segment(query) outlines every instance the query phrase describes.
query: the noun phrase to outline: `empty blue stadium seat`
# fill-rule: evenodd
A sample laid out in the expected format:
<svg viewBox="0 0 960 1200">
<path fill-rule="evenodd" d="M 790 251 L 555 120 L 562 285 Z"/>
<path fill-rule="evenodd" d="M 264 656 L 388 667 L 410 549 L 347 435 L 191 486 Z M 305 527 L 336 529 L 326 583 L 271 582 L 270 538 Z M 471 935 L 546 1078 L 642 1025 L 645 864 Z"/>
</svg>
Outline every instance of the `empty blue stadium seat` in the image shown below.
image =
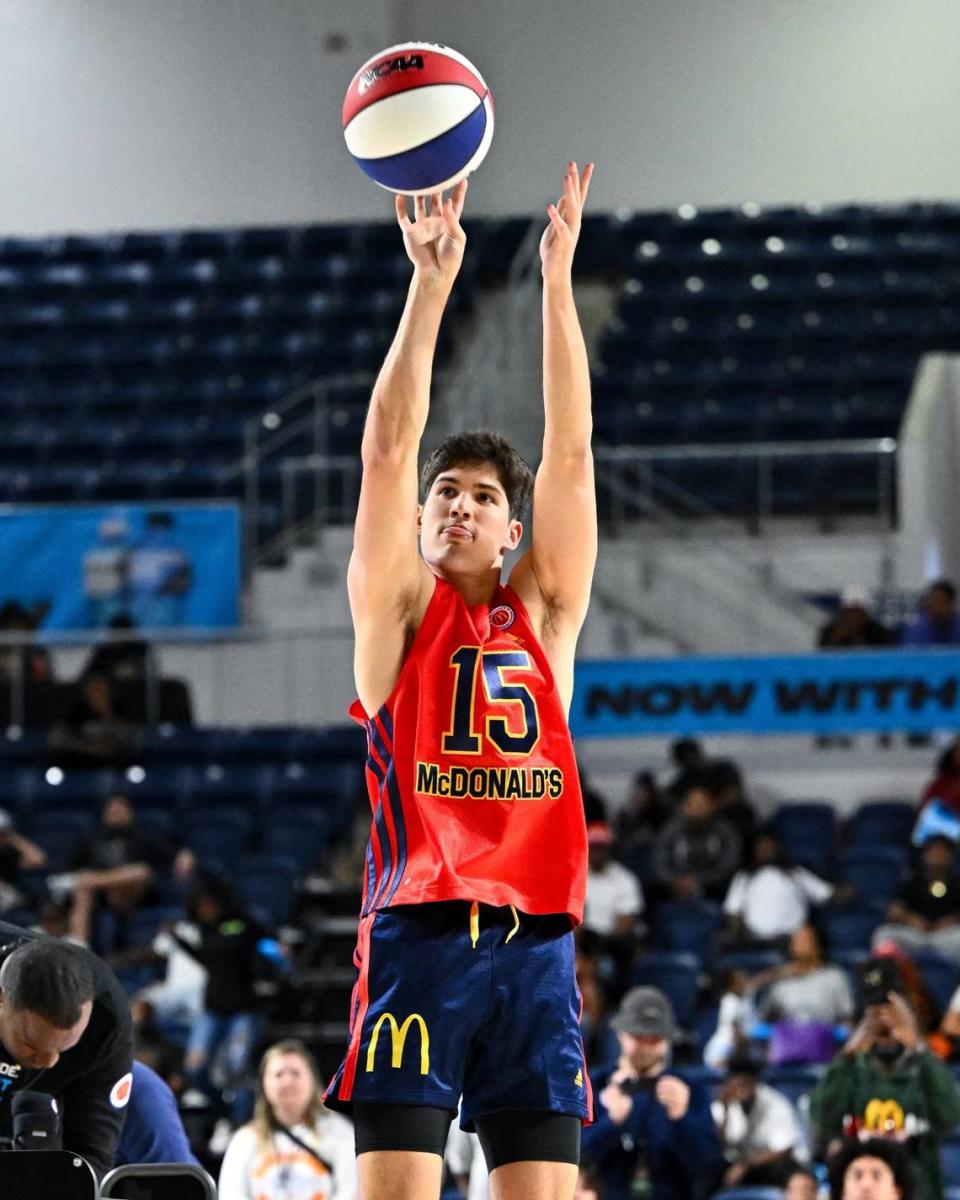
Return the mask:
<svg viewBox="0 0 960 1200">
<path fill-rule="evenodd" d="M 824 1071 L 811 1067 L 797 1065 L 770 1068 L 766 1070 L 763 1077 L 766 1082 L 787 1097 L 792 1103 L 797 1104 L 800 1098 L 810 1092 L 817 1085 Z"/>
<path fill-rule="evenodd" d="M 960 969 L 955 961 L 928 951 L 922 951 L 912 955 L 913 962 L 919 972 L 925 987 L 939 1013 L 945 1012 L 955 991 L 960 983 Z"/>
<path fill-rule="evenodd" d="M 260 855 L 241 859 L 231 870 L 231 877 L 242 899 L 257 914 L 270 925 L 277 925 L 288 919 L 292 903 L 297 868 L 296 863 L 287 857 Z"/>
<path fill-rule="evenodd" d="M 636 957 L 631 967 L 630 975 L 631 985 L 648 985 L 660 988 L 670 999 L 678 1024 L 685 1029 L 692 1029 L 695 1023 L 699 990 L 700 960 L 694 954 L 668 951 L 651 952 Z"/>
<path fill-rule="evenodd" d="M 720 925 L 720 910 L 718 905 L 709 901 L 661 902 L 654 911 L 652 921 L 652 938 L 655 945 L 662 950 L 690 953 L 704 962 L 711 957 L 714 937 Z"/>
<path fill-rule="evenodd" d="M 829 905 L 820 910 L 817 922 L 826 945 L 827 958 L 839 951 L 865 951 L 869 949 L 871 938 L 883 915 L 879 908 L 861 905 L 837 906 Z"/>
<path fill-rule="evenodd" d="M 837 871 L 838 882 L 852 885 L 861 899 L 888 903 L 897 891 L 905 869 L 907 857 L 905 848 L 888 845 L 864 845 L 854 844 L 840 855 Z"/>
<path fill-rule="evenodd" d="M 908 801 L 889 800 L 863 803 L 849 821 L 849 839 L 852 846 L 888 845 L 906 847 L 909 843 L 910 836 L 917 814 L 916 806 Z"/>
<path fill-rule="evenodd" d="M 944 1185 L 947 1189 L 956 1189 L 960 1198 L 960 1136 L 955 1135 L 943 1141 L 940 1148 L 940 1159 Z M 947 1190 L 946 1194 L 947 1200 L 951 1200 L 951 1191 Z"/>
<path fill-rule="evenodd" d="M 186 815 L 184 834 L 186 842 L 201 861 L 206 861 L 210 856 L 231 861 L 240 857 L 250 849 L 253 827 L 253 819 L 248 809 L 236 806 L 219 805 L 214 812 L 193 809 Z"/>
<path fill-rule="evenodd" d="M 780 839 L 786 859 L 794 863 L 805 866 L 822 875 L 828 874 L 832 862 L 836 836 L 836 815 L 832 806 L 824 802 L 795 802 L 781 805 L 774 816 L 773 825 Z"/>
</svg>

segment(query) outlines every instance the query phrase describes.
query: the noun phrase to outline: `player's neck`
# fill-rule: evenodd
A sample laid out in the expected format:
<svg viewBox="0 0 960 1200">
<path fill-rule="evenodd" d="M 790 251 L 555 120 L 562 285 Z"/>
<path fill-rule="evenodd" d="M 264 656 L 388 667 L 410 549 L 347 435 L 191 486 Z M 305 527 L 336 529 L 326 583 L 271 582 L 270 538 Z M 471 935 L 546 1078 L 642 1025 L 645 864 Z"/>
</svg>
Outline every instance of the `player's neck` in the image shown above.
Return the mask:
<svg viewBox="0 0 960 1200">
<path fill-rule="evenodd" d="M 446 572 L 436 566 L 432 566 L 433 573 L 454 587 L 470 608 L 476 605 L 488 605 L 492 602 L 501 583 L 501 571 L 499 567 L 491 568 L 475 574 L 469 574 L 457 572 Z"/>
</svg>

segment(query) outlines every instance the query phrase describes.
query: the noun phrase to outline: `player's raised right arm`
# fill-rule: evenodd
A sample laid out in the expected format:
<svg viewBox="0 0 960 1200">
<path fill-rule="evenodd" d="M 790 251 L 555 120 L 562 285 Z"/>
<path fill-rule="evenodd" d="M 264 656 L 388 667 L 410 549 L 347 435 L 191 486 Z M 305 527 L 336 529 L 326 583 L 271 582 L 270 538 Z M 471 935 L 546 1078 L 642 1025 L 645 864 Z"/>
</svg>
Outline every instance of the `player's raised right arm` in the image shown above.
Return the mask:
<svg viewBox="0 0 960 1200">
<path fill-rule="evenodd" d="M 375 384 L 365 425 L 361 451 L 363 472 L 348 583 L 355 623 L 362 624 L 367 618 L 379 621 L 388 615 L 386 606 L 409 605 L 427 577 L 416 548 L 417 456 L 428 413 L 433 361 L 441 319 L 463 258 L 466 238 L 459 223 L 467 185 L 464 180 L 445 201 L 438 195 L 415 198 L 415 220 L 409 218 L 406 198 L 396 196 L 397 217 L 414 270 L 400 324 Z"/>
</svg>

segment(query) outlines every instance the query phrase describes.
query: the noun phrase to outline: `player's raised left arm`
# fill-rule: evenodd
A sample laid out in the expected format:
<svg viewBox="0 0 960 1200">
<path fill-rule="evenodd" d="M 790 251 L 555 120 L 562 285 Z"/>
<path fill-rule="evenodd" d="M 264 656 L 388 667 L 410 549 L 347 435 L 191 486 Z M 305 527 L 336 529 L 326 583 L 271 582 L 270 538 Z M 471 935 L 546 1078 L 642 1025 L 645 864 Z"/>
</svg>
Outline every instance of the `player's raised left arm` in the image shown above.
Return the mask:
<svg viewBox="0 0 960 1200">
<path fill-rule="evenodd" d="M 563 193 L 557 204 L 548 206 L 549 223 L 540 244 L 543 279 L 543 378 L 545 419 L 542 457 L 534 489 L 532 540 L 528 567 L 533 573 L 550 622 L 568 632 L 578 632 L 586 615 L 597 550 L 597 526 L 594 472 L 591 445 L 592 422 L 589 369 L 586 348 L 574 300 L 571 269 L 581 226 L 581 216 L 593 171 L 591 163 L 580 173 L 575 162 L 569 163 L 564 177 Z"/>
</svg>

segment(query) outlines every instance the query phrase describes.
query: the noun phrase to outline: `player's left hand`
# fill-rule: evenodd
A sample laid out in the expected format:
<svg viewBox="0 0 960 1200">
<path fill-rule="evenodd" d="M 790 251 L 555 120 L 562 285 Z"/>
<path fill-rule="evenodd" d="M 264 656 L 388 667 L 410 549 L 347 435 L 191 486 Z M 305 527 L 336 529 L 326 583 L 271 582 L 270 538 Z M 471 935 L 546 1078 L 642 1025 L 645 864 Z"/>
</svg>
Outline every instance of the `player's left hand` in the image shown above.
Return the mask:
<svg viewBox="0 0 960 1200">
<path fill-rule="evenodd" d="M 682 1119 L 688 1111 L 690 1098 L 690 1088 L 685 1082 L 677 1077 L 666 1075 L 660 1078 L 656 1084 L 655 1095 L 657 1099 L 666 1111 L 669 1119 L 676 1121 Z"/>
<path fill-rule="evenodd" d="M 573 258 L 581 227 L 582 214 L 594 168 L 593 163 L 587 163 L 581 174 L 576 163 L 571 161 L 567 167 L 563 183 L 563 193 L 556 205 L 549 204 L 547 210 L 550 221 L 543 234 L 540 243 L 540 254 L 544 281 L 569 282 L 571 275 Z"/>
</svg>

